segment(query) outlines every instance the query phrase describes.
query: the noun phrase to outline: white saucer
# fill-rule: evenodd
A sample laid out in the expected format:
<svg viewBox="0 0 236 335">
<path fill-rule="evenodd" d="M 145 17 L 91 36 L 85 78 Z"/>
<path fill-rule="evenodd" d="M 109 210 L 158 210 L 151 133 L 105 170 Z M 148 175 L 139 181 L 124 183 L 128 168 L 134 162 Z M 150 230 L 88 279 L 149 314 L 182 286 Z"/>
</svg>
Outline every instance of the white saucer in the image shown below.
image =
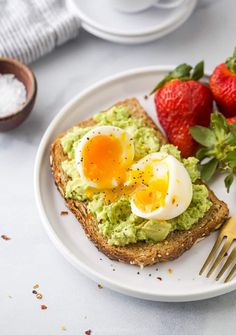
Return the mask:
<svg viewBox="0 0 236 335">
<path fill-rule="evenodd" d="M 109 39 L 111 40 L 111 35 L 115 35 L 117 38 L 126 37 L 139 37 L 147 35 L 147 39 L 151 39 L 150 35 L 157 34 L 163 32 L 161 36 L 165 35 L 168 32 L 176 29 L 176 25 L 178 26 L 184 22 L 192 13 L 197 3 L 197 0 L 186 0 L 183 4 L 176 8 L 166 10 L 153 7 L 145 11 L 134 14 L 127 14 L 119 12 L 112 8 L 109 0 L 83 1 L 85 0 L 73 0 L 73 10 L 76 10 L 83 23 L 83 26 L 90 31 L 100 37 L 102 32 L 109 35 Z"/>
<path fill-rule="evenodd" d="M 135 36 L 127 36 L 117 35 L 110 33 L 105 32 L 94 27 L 87 23 L 83 22 L 81 24 L 82 27 L 88 32 L 96 36 L 109 41 L 118 43 L 127 44 L 137 44 L 150 42 L 158 39 L 174 31 L 179 27 L 189 18 L 192 13 L 193 10 L 190 6 L 189 9 L 181 19 L 174 24 L 164 29 L 151 34 L 146 34 Z M 197 1 L 193 0 L 192 3 L 195 7 Z"/>
</svg>

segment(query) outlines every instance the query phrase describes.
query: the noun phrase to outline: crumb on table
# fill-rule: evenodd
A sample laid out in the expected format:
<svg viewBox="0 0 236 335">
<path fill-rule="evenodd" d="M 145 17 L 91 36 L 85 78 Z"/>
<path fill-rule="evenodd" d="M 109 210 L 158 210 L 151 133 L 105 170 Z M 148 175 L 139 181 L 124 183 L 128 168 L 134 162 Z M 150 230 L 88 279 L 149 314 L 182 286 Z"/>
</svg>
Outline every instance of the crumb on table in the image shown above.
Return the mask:
<svg viewBox="0 0 236 335">
<path fill-rule="evenodd" d="M 1 237 L 2 239 L 7 241 L 12 239 L 8 236 L 6 235 L 1 235 Z"/>
<path fill-rule="evenodd" d="M 65 216 L 68 215 L 68 211 L 61 211 L 60 214 L 61 216 Z"/>
</svg>

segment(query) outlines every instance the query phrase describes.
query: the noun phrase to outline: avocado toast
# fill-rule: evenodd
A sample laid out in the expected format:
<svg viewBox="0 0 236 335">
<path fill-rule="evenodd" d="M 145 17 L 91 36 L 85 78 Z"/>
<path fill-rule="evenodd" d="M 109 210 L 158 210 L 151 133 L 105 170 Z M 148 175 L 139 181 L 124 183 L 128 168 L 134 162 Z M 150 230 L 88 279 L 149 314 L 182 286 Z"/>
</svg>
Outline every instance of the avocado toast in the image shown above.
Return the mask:
<svg viewBox="0 0 236 335">
<path fill-rule="evenodd" d="M 92 240 L 96 247 L 110 258 L 127 263 L 140 265 L 143 266 L 165 261 L 172 260 L 178 257 L 185 251 L 189 249 L 198 241 L 204 238 L 223 224 L 228 215 L 228 209 L 226 204 L 218 199 L 211 190 L 208 190 L 208 200 L 210 204 L 202 217 L 187 229 L 176 229 L 170 232 L 166 238 L 162 241 L 157 242 L 150 240 L 139 240 L 122 245 L 118 245 L 116 240 L 109 239 L 107 235 L 101 233 L 101 225 L 95 214 L 91 208 L 91 202 L 78 196 L 77 198 L 68 194 L 68 184 L 71 180 L 71 176 L 65 172 L 64 163 L 62 162 L 70 161 L 70 158 L 62 144 L 62 139 L 72 131 L 68 129 L 68 132 L 59 136 L 52 145 L 50 159 L 53 176 L 58 189 L 65 200 L 68 207 L 71 210 L 82 225 L 88 237 Z M 153 132 L 161 145 L 167 143 L 165 138 L 155 124 L 140 105 L 136 99 L 128 99 L 115 104 L 116 108 L 124 106 L 129 112 L 133 119 L 140 120 L 144 123 L 147 128 L 153 129 Z M 80 128 L 90 127 L 96 125 L 96 118 L 93 118 L 82 122 L 77 126 Z M 193 184 L 201 185 L 205 188 L 201 181 L 197 180 Z M 108 112 L 103 112 L 104 115 Z"/>
</svg>

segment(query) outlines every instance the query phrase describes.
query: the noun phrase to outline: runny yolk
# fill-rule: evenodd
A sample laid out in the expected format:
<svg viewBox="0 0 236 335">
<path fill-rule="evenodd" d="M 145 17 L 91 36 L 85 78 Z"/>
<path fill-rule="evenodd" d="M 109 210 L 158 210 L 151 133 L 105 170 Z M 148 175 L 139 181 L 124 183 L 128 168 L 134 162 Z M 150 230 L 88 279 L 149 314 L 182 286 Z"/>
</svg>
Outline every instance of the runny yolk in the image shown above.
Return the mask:
<svg viewBox="0 0 236 335">
<path fill-rule="evenodd" d="M 166 178 L 164 179 L 157 179 L 148 186 L 146 186 L 142 189 L 136 191 L 133 195 L 133 199 L 135 204 L 138 208 L 144 212 L 150 212 L 155 210 L 165 205 L 165 200 L 168 189 L 168 179 Z"/>
<path fill-rule="evenodd" d="M 141 182 L 141 188 L 137 188 L 136 192 L 134 192 L 133 197 L 134 202 L 137 207 L 144 212 L 150 212 L 156 209 L 165 205 L 165 199 L 167 194 L 169 182 L 169 175 L 167 170 L 165 174 L 158 178 L 153 172 L 154 166 L 148 163 L 142 171 L 137 170 L 131 171 L 130 178 L 132 183 L 136 182 L 140 185 Z"/>
<path fill-rule="evenodd" d="M 82 153 L 83 161 L 82 163 L 85 176 L 90 180 L 96 183 L 97 187 L 101 189 L 111 188 L 124 183 L 126 177 L 126 173 L 127 167 L 125 162 L 127 158 L 123 156 L 123 150 L 121 142 L 119 139 L 112 135 L 98 135 L 88 140 L 83 149 Z"/>
</svg>

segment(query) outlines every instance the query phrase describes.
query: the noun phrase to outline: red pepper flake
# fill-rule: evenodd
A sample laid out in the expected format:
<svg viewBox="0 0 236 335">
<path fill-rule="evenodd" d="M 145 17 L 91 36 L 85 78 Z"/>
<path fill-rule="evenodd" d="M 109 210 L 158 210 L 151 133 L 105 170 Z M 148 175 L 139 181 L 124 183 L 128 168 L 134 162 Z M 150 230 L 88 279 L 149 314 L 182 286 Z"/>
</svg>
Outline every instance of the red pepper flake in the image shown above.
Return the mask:
<svg viewBox="0 0 236 335">
<path fill-rule="evenodd" d="M 144 98 L 146 101 L 148 99 L 148 95 L 145 95 Z"/>
<path fill-rule="evenodd" d="M 65 216 L 68 215 L 68 211 L 61 211 L 60 214 L 61 216 Z"/>
<path fill-rule="evenodd" d="M 104 287 L 100 284 L 97 285 L 99 289 L 102 289 Z"/>
<path fill-rule="evenodd" d="M 1 238 L 7 241 L 10 240 L 12 239 L 8 236 L 6 235 L 1 235 Z"/>
<path fill-rule="evenodd" d="M 42 306 L 41 304 L 41 310 L 46 310 L 48 307 L 47 306 L 43 304 Z"/>
<path fill-rule="evenodd" d="M 85 330 L 85 335 L 91 335 L 92 331 L 91 330 L 87 330 L 86 332 Z"/>
<path fill-rule="evenodd" d="M 158 280 L 162 281 L 162 278 L 161 277 L 157 277 Z"/>
</svg>

